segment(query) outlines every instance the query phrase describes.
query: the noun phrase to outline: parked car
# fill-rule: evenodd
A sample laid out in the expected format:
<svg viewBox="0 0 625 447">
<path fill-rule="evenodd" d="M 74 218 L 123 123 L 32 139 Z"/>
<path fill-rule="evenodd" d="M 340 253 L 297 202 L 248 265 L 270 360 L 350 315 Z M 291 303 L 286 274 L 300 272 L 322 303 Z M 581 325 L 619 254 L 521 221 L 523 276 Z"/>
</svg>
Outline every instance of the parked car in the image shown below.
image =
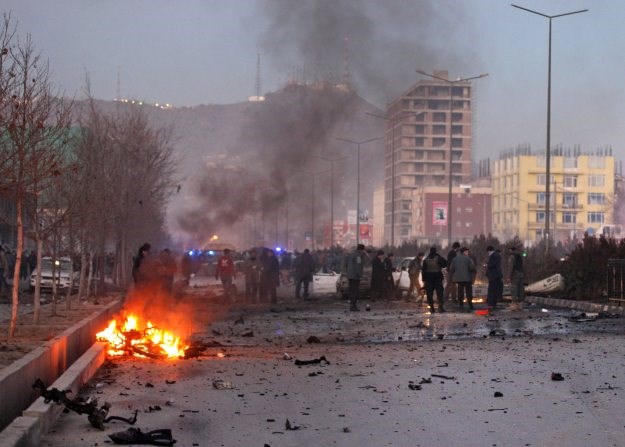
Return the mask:
<svg viewBox="0 0 625 447">
<path fill-rule="evenodd" d="M 323 272 L 323 270 L 320 270 L 313 274 L 312 288 L 311 293 L 315 295 L 333 294 L 337 292 L 341 275 L 333 271 L 327 272 Z"/>
<path fill-rule="evenodd" d="M 41 277 L 40 286 L 42 290 L 52 290 L 53 284 L 53 265 L 55 270 L 57 290 L 64 291 L 70 286 L 74 289 L 77 289 L 79 280 L 80 273 L 74 270 L 73 263 L 69 257 L 62 257 L 54 260 L 50 257 L 43 257 L 41 260 Z M 30 289 L 34 290 L 37 278 L 37 269 L 30 275 Z"/>
</svg>

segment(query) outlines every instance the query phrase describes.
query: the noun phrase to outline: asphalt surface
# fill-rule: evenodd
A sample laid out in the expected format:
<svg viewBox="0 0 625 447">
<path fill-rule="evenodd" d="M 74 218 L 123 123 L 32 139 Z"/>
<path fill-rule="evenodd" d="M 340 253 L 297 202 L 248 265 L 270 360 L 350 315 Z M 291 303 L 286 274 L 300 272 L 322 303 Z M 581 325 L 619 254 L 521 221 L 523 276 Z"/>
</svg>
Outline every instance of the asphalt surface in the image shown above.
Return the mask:
<svg viewBox="0 0 625 447">
<path fill-rule="evenodd" d="M 191 340 L 209 347 L 196 359 L 161 360 L 127 357 L 110 359 L 81 394 L 111 403 L 110 415 L 129 417 L 138 409 L 137 426 L 144 431 L 169 428 L 180 446 L 419 446 L 562 446 L 622 446 L 625 432 L 621 416 L 625 409 L 622 388 L 625 384 L 625 318 L 602 318 L 591 321 L 570 321 L 579 312 L 530 306 L 520 311 L 509 311 L 505 302 L 495 314 L 487 316 L 455 312 L 450 302 L 447 313 L 430 315 L 425 307 L 401 301 L 369 303 L 371 311 L 349 312 L 347 302 L 328 296 L 297 303 L 287 297 L 292 291 L 283 287 L 284 298 L 276 305 L 220 302 L 200 287 L 184 300 L 192 308 L 197 324 Z M 63 414 L 41 444 L 47 446 L 80 446 L 110 443 L 107 435 L 130 427 L 119 421 L 107 423 L 104 432 L 90 427 L 85 415 Z M 314 360 L 324 356 L 329 361 L 297 367 L 295 360 Z M 552 373 L 561 373 L 563 381 L 552 381 Z"/>
</svg>

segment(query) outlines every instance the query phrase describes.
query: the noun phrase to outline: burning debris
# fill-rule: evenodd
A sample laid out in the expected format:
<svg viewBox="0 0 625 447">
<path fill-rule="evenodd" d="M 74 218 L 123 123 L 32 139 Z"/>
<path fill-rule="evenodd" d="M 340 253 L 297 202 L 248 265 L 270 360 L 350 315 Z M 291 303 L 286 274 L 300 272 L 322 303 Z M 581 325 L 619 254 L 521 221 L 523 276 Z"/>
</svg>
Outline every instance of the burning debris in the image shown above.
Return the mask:
<svg viewBox="0 0 625 447">
<path fill-rule="evenodd" d="M 136 355 L 155 359 L 176 358 L 182 358 L 186 355 L 185 351 L 189 346 L 171 332 L 160 329 L 148 321 L 144 325 L 136 315 L 131 314 L 126 317 L 122 324 L 114 318 L 106 329 L 96 334 L 97 341 L 107 342 L 110 347 L 108 352 L 110 356 Z"/>
</svg>

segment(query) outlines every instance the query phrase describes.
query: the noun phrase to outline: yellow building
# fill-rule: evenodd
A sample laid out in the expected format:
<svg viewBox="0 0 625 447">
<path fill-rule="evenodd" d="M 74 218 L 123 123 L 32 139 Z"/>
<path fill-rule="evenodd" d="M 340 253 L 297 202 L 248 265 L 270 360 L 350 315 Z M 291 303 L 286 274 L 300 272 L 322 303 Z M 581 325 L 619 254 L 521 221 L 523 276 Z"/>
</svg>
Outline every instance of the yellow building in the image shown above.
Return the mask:
<svg viewBox="0 0 625 447">
<path fill-rule="evenodd" d="M 550 207 L 550 227 L 549 236 L 556 241 L 563 241 L 574 237 L 581 238 L 585 231 L 597 231 L 601 226 L 613 223 L 613 217 L 615 162 L 611 149 L 601 149 L 592 153 L 583 153 L 577 148 L 572 150 L 552 149 L 551 160 Z M 492 180 L 493 234 L 501 240 L 509 240 L 516 236 L 529 246 L 543 238 L 545 227 L 546 178 L 545 153 L 532 154 L 529 147 L 521 147 L 502 153 L 492 166 Z"/>
</svg>

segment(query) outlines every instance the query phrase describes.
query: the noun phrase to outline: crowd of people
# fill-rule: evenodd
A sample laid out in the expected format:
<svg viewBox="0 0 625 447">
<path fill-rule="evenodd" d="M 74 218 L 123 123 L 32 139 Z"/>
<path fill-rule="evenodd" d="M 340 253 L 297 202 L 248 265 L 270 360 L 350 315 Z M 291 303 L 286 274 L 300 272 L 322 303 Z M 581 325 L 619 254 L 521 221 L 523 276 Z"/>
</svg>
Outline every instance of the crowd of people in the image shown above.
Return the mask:
<svg viewBox="0 0 625 447">
<path fill-rule="evenodd" d="M 151 245 L 146 243 L 139 250 L 133 262 L 133 278 L 138 287 L 147 283 L 157 283 L 160 289 L 168 293 L 172 293 L 175 275 L 180 275 L 184 284 L 188 285 L 191 275 L 198 272 L 201 266 L 210 265 L 216 279 L 222 281 L 224 299 L 235 300 L 238 294 L 233 280 L 241 274 L 245 281 L 244 296 L 247 302 L 266 302 L 275 303 L 277 299 L 277 288 L 281 285 L 294 285 L 294 297 L 297 301 L 310 299 L 310 288 L 315 272 L 342 272 L 347 278 L 347 293 L 352 311 L 357 311 L 366 266 L 370 265 L 371 271 L 369 297 L 373 300 L 391 299 L 399 296 L 393 272 L 397 270 L 394 253 L 377 250 L 374 255 L 361 244 L 350 252 L 337 249 L 312 252 L 306 248 L 303 252 L 274 251 L 268 248 L 253 248 L 241 253 L 235 253 L 226 247 L 220 254 L 213 254 L 209 257 L 197 256 L 191 251 L 184 254 L 179 263 L 169 249 L 165 249 L 155 256 L 150 255 Z M 485 262 L 480 266 L 468 247 L 455 242 L 445 257 L 439 254 L 436 247 L 431 247 L 428 254 L 420 252 L 409 262 L 406 268 L 410 283 L 405 299 L 425 298 L 431 313 L 446 313 L 445 302 L 455 302 L 459 311 L 473 311 L 473 287 L 480 267 L 488 281 L 486 301 L 488 308 L 494 311 L 503 294 L 504 273 L 502 267 L 501 251 L 491 246 L 487 247 L 488 256 Z M 511 286 L 514 308 L 520 307 L 523 296 L 523 258 L 516 247 L 512 247 L 507 264 L 508 276 Z"/>
<path fill-rule="evenodd" d="M 8 282 L 13 280 L 15 270 L 17 261 L 17 254 L 15 250 L 0 246 L 0 296 L 8 296 L 10 288 Z M 35 251 L 24 251 L 22 254 L 21 261 L 19 267 L 19 277 L 21 281 L 27 280 L 32 272 L 36 269 L 37 259 Z"/>
</svg>

